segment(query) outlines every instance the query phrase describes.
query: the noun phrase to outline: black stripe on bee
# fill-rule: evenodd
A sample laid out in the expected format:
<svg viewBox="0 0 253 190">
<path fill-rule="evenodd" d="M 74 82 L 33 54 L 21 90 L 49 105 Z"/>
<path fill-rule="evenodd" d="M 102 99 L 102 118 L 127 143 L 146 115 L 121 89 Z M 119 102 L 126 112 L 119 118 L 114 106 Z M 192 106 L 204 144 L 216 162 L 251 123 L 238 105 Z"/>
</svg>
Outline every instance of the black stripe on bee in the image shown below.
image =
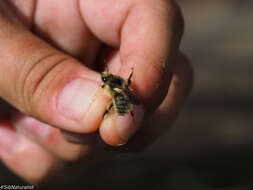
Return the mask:
<svg viewBox="0 0 253 190">
<path fill-rule="evenodd" d="M 114 100 L 115 108 L 117 112 L 119 115 L 123 115 L 129 113 L 131 111 L 133 104 L 132 104 L 130 99 L 126 96 L 122 95 L 124 94 L 117 93 L 114 98 Z"/>
</svg>

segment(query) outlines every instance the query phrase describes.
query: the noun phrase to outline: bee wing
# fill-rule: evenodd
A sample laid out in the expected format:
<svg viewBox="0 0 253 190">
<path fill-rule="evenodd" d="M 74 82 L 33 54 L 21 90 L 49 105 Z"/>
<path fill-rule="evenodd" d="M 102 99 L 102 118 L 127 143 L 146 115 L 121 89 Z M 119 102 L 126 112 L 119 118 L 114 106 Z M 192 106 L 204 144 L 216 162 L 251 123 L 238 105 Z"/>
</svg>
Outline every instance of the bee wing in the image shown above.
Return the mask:
<svg viewBox="0 0 253 190">
<path fill-rule="evenodd" d="M 118 93 L 121 93 L 122 91 L 122 89 L 120 88 L 113 88 L 114 91 Z"/>
</svg>

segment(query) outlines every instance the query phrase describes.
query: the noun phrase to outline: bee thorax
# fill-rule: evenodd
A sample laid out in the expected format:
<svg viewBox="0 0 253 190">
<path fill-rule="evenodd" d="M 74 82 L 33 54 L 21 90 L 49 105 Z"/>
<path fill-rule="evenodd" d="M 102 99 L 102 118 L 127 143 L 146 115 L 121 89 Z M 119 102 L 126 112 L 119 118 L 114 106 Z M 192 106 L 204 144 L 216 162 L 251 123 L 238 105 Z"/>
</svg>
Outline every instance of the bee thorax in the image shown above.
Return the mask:
<svg viewBox="0 0 253 190">
<path fill-rule="evenodd" d="M 114 91 L 112 91 L 110 87 L 107 85 L 104 86 L 104 91 L 105 95 L 111 98 L 115 97 L 114 96 Z"/>
</svg>

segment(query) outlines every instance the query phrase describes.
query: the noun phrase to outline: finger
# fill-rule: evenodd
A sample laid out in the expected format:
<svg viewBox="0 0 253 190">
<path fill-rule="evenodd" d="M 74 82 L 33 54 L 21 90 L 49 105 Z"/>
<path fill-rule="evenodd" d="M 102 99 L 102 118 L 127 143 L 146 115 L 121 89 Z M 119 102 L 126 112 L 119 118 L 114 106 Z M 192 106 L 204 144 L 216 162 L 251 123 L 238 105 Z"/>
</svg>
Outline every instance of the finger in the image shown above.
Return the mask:
<svg viewBox="0 0 253 190">
<path fill-rule="evenodd" d="M 130 137 L 134 134 L 141 123 L 144 115 L 143 109 L 139 106 L 135 106 L 132 110 L 132 114 L 128 114 L 123 116 L 120 116 L 119 114 L 114 111 L 110 112 L 103 120 L 100 126 L 99 131 L 101 138 L 108 144 L 112 146 L 121 146 L 125 144 L 126 144 Z"/>
<path fill-rule="evenodd" d="M 79 160 L 82 156 L 87 155 L 90 149 L 86 146 L 74 144 L 71 143 L 66 141 L 62 136 L 59 129 L 52 127 L 47 124 L 41 122 L 32 117 L 26 116 L 20 113 L 17 113 L 12 116 L 12 124 L 16 130 L 34 142 L 38 144 L 51 153 L 60 159 L 66 161 L 75 161 Z"/>
<path fill-rule="evenodd" d="M 55 1 L 46 0 L 40 1 L 28 0 L 24 1 L 16 0 L 9 0 L 8 3 L 15 13 L 19 19 L 27 28 L 31 30 L 42 38 L 49 42 L 61 50 L 78 58 L 79 59 L 84 60 L 87 65 L 92 66 L 94 60 L 96 56 L 96 52 L 100 45 L 99 41 L 93 36 L 82 19 L 79 13 L 79 9 L 77 1 L 71 1 L 67 0 Z M 88 54 L 84 54 L 85 51 Z"/>
<path fill-rule="evenodd" d="M 0 1 L 0 41 L 0 55 L 1 59 L 0 70 L 0 96 L 24 113 L 35 117 L 54 126 L 60 127 L 66 130 L 77 132 L 89 132 L 94 131 L 98 128 L 109 100 L 104 94 L 100 87 L 100 75 L 83 66 L 76 60 L 69 56 L 58 51 L 43 41 L 37 38 L 29 32 L 17 21 L 3 1 Z"/>
<path fill-rule="evenodd" d="M 155 110 L 165 97 L 170 81 L 171 74 L 173 69 L 178 52 L 178 49 L 182 34 L 183 29 L 182 25 L 182 17 L 178 8 L 174 3 L 167 3 L 168 1 L 159 1 L 161 2 L 151 1 L 149 6 L 143 0 L 143 5 L 136 6 L 128 15 L 122 27 L 121 40 L 121 47 L 120 51 L 123 64 L 120 70 L 121 75 L 126 75 L 126 72 L 132 67 L 134 68 L 133 87 L 138 96 L 142 101 L 146 109 L 149 111 Z"/>
<path fill-rule="evenodd" d="M 81 12 L 87 24 L 98 38 L 107 43 L 120 48 L 119 62 L 114 62 L 120 66 L 117 74 L 127 79 L 132 68 L 134 68 L 134 72 L 131 85 L 135 93 L 145 107 L 145 111 L 152 112 L 159 105 L 166 95 L 169 84 L 170 74 L 173 68 L 178 51 L 178 49 L 183 29 L 182 17 L 178 8 L 172 1 L 124 1 L 124 3 L 113 1 L 106 2 L 100 1 L 80 1 L 80 6 Z M 132 118 L 128 115 L 124 117 L 116 117 L 109 115 L 108 119 L 104 120 L 100 128 L 100 132 L 101 136 L 106 143 L 116 146 L 126 142 L 134 133 L 142 119 L 143 113 L 141 106 L 133 110 L 136 114 L 136 123 L 132 121 Z M 115 65 L 110 67 L 118 68 Z M 112 7 L 108 7 L 110 4 Z"/>
<path fill-rule="evenodd" d="M 131 139 L 130 143 L 125 146 L 123 146 L 121 151 L 140 151 L 151 145 L 157 139 L 166 133 L 166 132 L 172 125 L 180 111 L 183 105 L 190 93 L 193 86 L 194 78 L 194 73 L 191 64 L 187 58 L 184 55 L 180 54 L 177 58 L 176 64 L 172 75 L 171 84 L 169 88 L 165 99 L 154 113 L 148 119 L 144 121 L 140 129 L 136 135 Z"/>
<path fill-rule="evenodd" d="M 168 75 L 172 69 L 178 52 L 178 48 L 183 31 L 183 21 L 181 13 L 178 7 L 173 1 L 161 0 L 155 1 L 151 0 L 139 1 L 135 1 L 129 0 L 124 2 L 111 0 L 107 1 L 81 0 L 80 5 L 81 14 L 89 27 L 98 38 L 110 45 L 120 48 L 120 62 L 115 62 L 121 66 L 117 74 L 127 78 L 132 68 L 134 68 L 133 82 L 132 86 L 137 94 L 144 104 L 151 109 L 157 106 L 165 96 L 168 86 Z M 167 83 L 163 84 L 165 80 Z"/>
<path fill-rule="evenodd" d="M 16 130 L 25 136 L 33 142 L 37 144 L 59 159 L 64 161 L 73 163 L 74 162 L 80 162 L 80 161 L 86 165 L 92 162 L 100 161 L 106 159 L 111 158 L 114 154 L 107 152 L 102 148 L 106 147 L 104 142 L 97 135 L 95 136 L 91 134 L 84 134 L 72 133 L 64 130 L 64 136 L 62 135 L 62 131 L 59 130 L 41 122 L 31 117 L 23 115 L 19 113 L 12 116 L 12 123 Z M 73 137 L 77 138 L 83 134 L 82 142 L 76 141 Z M 101 146 L 103 142 L 103 147 L 100 146 L 97 150 L 98 144 L 98 142 Z M 99 138 L 99 142 L 95 141 Z M 64 139 L 67 137 L 68 140 Z M 79 145 L 84 144 L 86 145 Z"/>
<path fill-rule="evenodd" d="M 9 122 L 1 120 L 0 123 L 0 157 L 1 161 L 15 173 L 28 182 L 33 184 L 37 184 L 41 182 L 41 180 L 47 178 L 55 170 L 58 165 L 57 160 L 39 146 L 33 143 L 26 138 L 22 135 L 16 132 Z"/>
</svg>

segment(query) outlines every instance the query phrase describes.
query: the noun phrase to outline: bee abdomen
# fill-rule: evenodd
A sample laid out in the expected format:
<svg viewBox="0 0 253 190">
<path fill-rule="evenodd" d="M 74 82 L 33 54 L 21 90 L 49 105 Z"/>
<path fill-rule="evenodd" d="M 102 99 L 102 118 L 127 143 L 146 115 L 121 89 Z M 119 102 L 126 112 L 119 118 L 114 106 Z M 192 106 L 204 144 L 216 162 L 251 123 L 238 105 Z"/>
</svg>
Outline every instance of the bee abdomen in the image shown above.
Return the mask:
<svg viewBox="0 0 253 190">
<path fill-rule="evenodd" d="M 131 111 L 132 107 L 132 105 L 128 98 L 124 96 L 121 94 L 117 94 L 116 96 L 115 94 L 114 101 L 116 110 L 119 115 L 123 115 L 129 113 Z"/>
</svg>

